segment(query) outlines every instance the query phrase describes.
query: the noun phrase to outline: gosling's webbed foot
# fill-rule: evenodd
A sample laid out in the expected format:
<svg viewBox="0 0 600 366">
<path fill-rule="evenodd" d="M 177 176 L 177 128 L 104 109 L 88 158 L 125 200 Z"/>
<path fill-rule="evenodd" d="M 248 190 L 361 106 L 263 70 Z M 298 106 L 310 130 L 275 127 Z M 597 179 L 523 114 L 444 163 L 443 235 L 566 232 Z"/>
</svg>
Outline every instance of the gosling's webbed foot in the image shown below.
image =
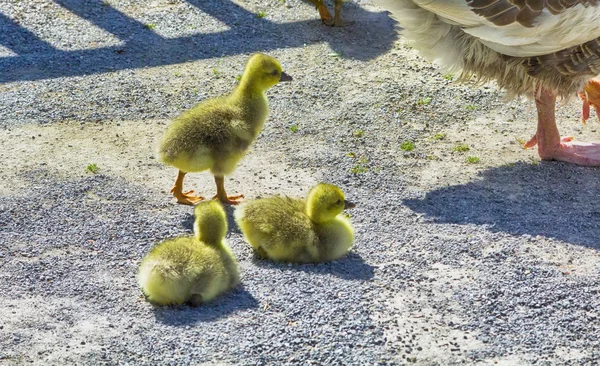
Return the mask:
<svg viewBox="0 0 600 366">
<path fill-rule="evenodd" d="M 174 185 L 170 192 L 177 200 L 177 202 L 182 204 L 193 205 L 203 200 L 205 197 L 193 195 L 194 190 L 190 190 L 183 193 L 183 181 L 186 174 L 180 170 Z"/>
<path fill-rule="evenodd" d="M 178 192 L 174 187 L 171 191 L 171 192 L 175 198 L 176 198 L 178 203 L 190 205 L 194 205 L 198 203 L 203 200 L 204 200 L 204 196 L 199 196 L 192 194 L 195 191 L 191 190 L 190 190 L 186 192 Z"/>
<path fill-rule="evenodd" d="M 228 196 L 225 189 L 224 184 L 224 177 L 215 175 L 215 181 L 217 189 L 217 194 L 212 199 L 218 199 L 221 203 L 225 204 L 234 205 L 241 203 L 240 199 L 241 199 L 245 196 L 243 195 Z"/>
<path fill-rule="evenodd" d="M 333 25 L 331 26 L 336 27 L 343 27 L 344 23 L 340 20 L 334 20 Z"/>
<path fill-rule="evenodd" d="M 221 203 L 226 204 L 233 205 L 237 205 L 241 203 L 241 201 L 244 197 L 245 196 L 243 194 L 232 196 L 226 196 L 226 195 L 221 197 L 218 195 L 213 196 L 213 200 L 219 200 Z"/>
<path fill-rule="evenodd" d="M 343 26 L 343 22 L 339 19 L 335 18 L 331 19 L 329 19 L 323 20 L 323 23 L 328 26 L 337 27 L 341 27 Z"/>
<path fill-rule="evenodd" d="M 333 25 L 334 21 L 334 19 L 325 4 L 321 4 L 317 6 L 317 7 L 321 19 L 324 24 L 329 25 Z"/>
</svg>

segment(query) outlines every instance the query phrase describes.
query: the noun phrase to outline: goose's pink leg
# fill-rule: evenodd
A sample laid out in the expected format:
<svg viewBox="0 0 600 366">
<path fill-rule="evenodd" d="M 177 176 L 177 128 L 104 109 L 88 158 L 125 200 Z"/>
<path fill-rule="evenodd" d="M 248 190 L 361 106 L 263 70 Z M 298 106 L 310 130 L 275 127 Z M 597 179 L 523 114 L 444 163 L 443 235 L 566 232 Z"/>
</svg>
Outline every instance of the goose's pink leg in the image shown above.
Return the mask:
<svg viewBox="0 0 600 366">
<path fill-rule="evenodd" d="M 542 88 L 536 95 L 536 104 L 538 115 L 538 124 L 536 133 L 531 140 L 524 145 L 526 149 L 538 145 L 538 154 L 542 160 L 555 160 L 562 161 L 579 165 L 594 166 L 600 166 L 600 143 L 575 142 L 572 137 L 566 137 L 561 139 L 556 123 L 555 114 L 555 109 L 556 97 L 553 92 Z"/>
</svg>

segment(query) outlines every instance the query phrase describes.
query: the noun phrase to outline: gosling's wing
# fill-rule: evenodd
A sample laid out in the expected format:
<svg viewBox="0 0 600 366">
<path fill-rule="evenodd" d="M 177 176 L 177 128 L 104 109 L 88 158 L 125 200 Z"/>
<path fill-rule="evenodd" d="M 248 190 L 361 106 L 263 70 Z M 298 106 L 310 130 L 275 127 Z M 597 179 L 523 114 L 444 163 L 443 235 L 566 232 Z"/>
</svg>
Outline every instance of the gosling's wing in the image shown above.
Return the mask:
<svg viewBox="0 0 600 366">
<path fill-rule="evenodd" d="M 176 304 L 180 304 L 186 301 L 189 295 L 189 291 L 192 282 L 188 267 L 190 261 L 194 255 L 192 245 L 194 240 L 190 237 L 179 237 L 181 238 L 170 239 L 156 245 L 151 250 L 141 261 L 137 276 L 139 284 L 142 290 L 151 301 L 161 305 Z"/>
<path fill-rule="evenodd" d="M 167 127 L 159 148 L 159 152 L 163 160 L 173 160 L 185 154 L 192 154 L 200 148 L 209 149 L 230 138 L 230 133 L 226 126 L 234 117 L 233 111 L 229 111 L 218 104 L 218 100 L 209 100 L 200 103 L 194 107 L 182 113 Z"/>
<path fill-rule="evenodd" d="M 179 281 L 186 273 L 190 273 L 187 269 L 191 263 L 196 259 L 198 251 L 196 247 L 196 242 L 194 238 L 185 236 L 166 240 L 154 246 L 142 261 L 141 265 L 147 265 L 152 268 L 152 272 L 155 274 L 157 279 L 160 278 L 164 281 Z"/>
<path fill-rule="evenodd" d="M 314 241 L 314 231 L 311 222 L 304 212 L 304 203 L 303 201 L 286 197 L 271 197 L 248 202 L 243 209 L 243 213 L 238 220 L 248 239 L 255 248 L 260 247 L 268 251 L 276 247 L 279 249 L 290 250 L 308 242 Z"/>
<path fill-rule="evenodd" d="M 207 302 L 229 289 L 239 282 L 239 273 L 237 263 L 228 248 L 227 244 L 224 240 L 220 246 L 198 242 L 195 257 L 189 267 L 190 275 L 193 279 L 190 289 L 190 295 L 199 295 L 202 302 Z"/>
<path fill-rule="evenodd" d="M 182 156 L 192 156 L 200 154 L 208 154 L 217 156 L 238 151 L 245 151 L 253 140 L 252 130 L 241 118 L 239 109 L 231 104 L 224 98 L 218 98 L 201 103 L 177 117 L 167 129 L 159 148 L 159 153 L 166 162 Z"/>
<path fill-rule="evenodd" d="M 303 208 L 301 201 L 283 197 L 276 196 L 250 201 L 244 204 L 242 213 L 238 215 L 240 221 L 253 226 L 255 230 L 267 235 L 275 235 L 280 232 L 285 231 L 290 231 L 285 229 L 286 227 L 290 228 L 299 224 L 302 225 L 303 213 Z"/>
</svg>

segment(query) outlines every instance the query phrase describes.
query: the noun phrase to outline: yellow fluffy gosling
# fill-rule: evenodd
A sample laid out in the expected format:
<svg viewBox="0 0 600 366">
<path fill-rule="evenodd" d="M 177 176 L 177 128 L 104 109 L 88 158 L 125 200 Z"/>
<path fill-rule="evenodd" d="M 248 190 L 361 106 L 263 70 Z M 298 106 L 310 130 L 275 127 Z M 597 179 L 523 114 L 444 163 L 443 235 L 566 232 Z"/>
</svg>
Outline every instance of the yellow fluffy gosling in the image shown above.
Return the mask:
<svg viewBox="0 0 600 366">
<path fill-rule="evenodd" d="M 186 303 L 196 306 L 209 301 L 239 283 L 239 272 L 237 263 L 227 243 L 224 238 L 227 231 L 227 223 L 225 211 L 218 201 L 207 201 L 196 205 L 195 210 L 194 237 L 180 237 L 164 241 L 154 246 L 148 254 L 142 259 L 137 276 L 139 285 L 149 301 L 158 305 L 178 305 Z"/>
<path fill-rule="evenodd" d="M 178 175 L 171 192 L 178 202 L 191 205 L 201 201 L 205 197 L 193 195 L 193 191 L 183 192 L 183 181 L 186 173 L 208 170 L 213 174 L 218 192 L 214 198 L 218 198 L 222 203 L 236 204 L 244 195 L 228 196 L 224 187 L 224 176 L 232 173 L 247 150 L 261 131 L 269 110 L 265 92 L 280 81 L 289 81 L 293 79 L 283 71 L 279 63 L 275 58 L 256 52 L 248 60 L 242 77 L 236 89 L 229 95 L 204 101 L 178 116 L 168 127 L 159 146 L 159 156 L 161 161 L 179 169 Z"/>
<path fill-rule="evenodd" d="M 354 230 L 349 219 L 340 214 L 344 209 L 355 207 L 353 203 L 346 201 L 342 190 L 333 185 L 321 183 L 311 189 L 306 200 L 295 199 L 277 196 L 249 201 L 237 208 L 235 212 L 235 218 L 246 239 L 261 257 L 267 257 L 275 261 L 306 263 L 324 262 L 336 259 L 346 254 L 354 242 Z"/>
</svg>

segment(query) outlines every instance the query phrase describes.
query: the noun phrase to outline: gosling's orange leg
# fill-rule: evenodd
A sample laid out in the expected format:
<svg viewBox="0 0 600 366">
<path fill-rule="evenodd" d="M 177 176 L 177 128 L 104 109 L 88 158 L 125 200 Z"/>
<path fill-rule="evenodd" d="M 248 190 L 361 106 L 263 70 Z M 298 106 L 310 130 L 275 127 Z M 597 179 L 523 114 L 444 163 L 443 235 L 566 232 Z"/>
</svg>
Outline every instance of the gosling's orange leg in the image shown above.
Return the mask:
<svg viewBox="0 0 600 366">
<path fill-rule="evenodd" d="M 321 20 L 326 24 L 328 25 L 332 25 L 334 20 L 326 6 L 323 1 L 324 0 L 307 0 L 311 3 L 316 7 L 319 12 Z"/>
<path fill-rule="evenodd" d="M 598 117 L 600 122 L 600 81 L 596 80 L 590 80 L 584 87 L 584 91 L 579 93 L 580 98 L 583 100 L 582 115 L 582 121 L 585 125 L 590 116 L 590 106 L 594 108 Z"/>
<path fill-rule="evenodd" d="M 217 194 L 212 199 L 218 199 L 221 203 L 235 205 L 241 203 L 240 198 L 241 200 L 244 196 L 243 194 L 234 196 L 228 196 L 224 187 L 224 176 L 216 176 L 214 177 L 217 188 Z"/>
<path fill-rule="evenodd" d="M 341 12 L 342 8 L 343 0 L 334 0 L 334 7 L 335 13 L 334 11 L 335 16 L 334 17 L 333 24 L 331 24 L 335 27 L 341 27 L 343 24 L 341 18 Z"/>
<path fill-rule="evenodd" d="M 177 200 L 178 203 L 193 205 L 203 200 L 204 197 L 191 194 L 195 191 L 191 190 L 183 193 L 183 181 L 186 173 L 178 170 L 178 175 L 176 179 L 175 183 L 173 187 L 170 191 Z"/>
</svg>

